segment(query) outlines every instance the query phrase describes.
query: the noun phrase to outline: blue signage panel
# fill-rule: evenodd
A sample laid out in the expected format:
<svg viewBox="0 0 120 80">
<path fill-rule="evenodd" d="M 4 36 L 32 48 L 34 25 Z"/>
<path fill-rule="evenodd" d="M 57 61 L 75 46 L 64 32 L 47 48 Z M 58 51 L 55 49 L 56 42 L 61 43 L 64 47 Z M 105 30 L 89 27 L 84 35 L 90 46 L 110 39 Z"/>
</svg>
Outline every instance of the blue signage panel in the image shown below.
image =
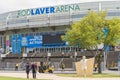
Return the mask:
<svg viewBox="0 0 120 80">
<path fill-rule="evenodd" d="M 12 53 L 15 54 L 16 52 L 16 35 L 12 35 L 12 41 L 11 39 L 12 43 Z"/>
<path fill-rule="evenodd" d="M 21 35 L 19 33 L 17 36 L 17 53 L 20 54 L 21 52 Z"/>
<path fill-rule="evenodd" d="M 12 35 L 12 41 L 11 39 L 12 43 L 12 53 L 15 54 L 20 54 L 21 52 L 21 35 L 19 34 L 15 35 Z"/>
<path fill-rule="evenodd" d="M 25 46 L 29 48 L 41 47 L 43 42 L 42 40 L 42 36 L 28 36 L 26 37 L 22 37 L 22 46 Z"/>
<path fill-rule="evenodd" d="M 37 47 L 43 46 L 42 45 L 42 36 L 28 36 L 28 47 L 32 48 Z"/>
</svg>

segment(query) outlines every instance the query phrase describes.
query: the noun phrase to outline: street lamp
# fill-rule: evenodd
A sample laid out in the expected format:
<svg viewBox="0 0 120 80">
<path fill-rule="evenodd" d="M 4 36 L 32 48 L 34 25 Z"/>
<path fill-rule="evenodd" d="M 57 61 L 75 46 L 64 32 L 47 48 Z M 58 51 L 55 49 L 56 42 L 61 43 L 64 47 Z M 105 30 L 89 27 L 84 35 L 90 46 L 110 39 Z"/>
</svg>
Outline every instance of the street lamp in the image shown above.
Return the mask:
<svg viewBox="0 0 120 80">
<path fill-rule="evenodd" d="M 11 15 L 13 14 L 9 13 L 6 18 L 6 30 L 8 30 L 8 22 L 11 17 L 12 19 Z M 10 47 L 9 49 L 9 45 L 10 44 L 6 45 L 6 53 L 8 54 Z M 6 35 L 6 37 L 7 37 L 7 36 Z M 9 36 L 8 35 L 8 37 L 9 37 Z M 8 40 L 9 40 L 9 39 L 8 38 Z"/>
<path fill-rule="evenodd" d="M 13 17 L 10 16 L 13 14 L 9 13 L 6 18 L 6 28 L 8 28 L 8 20 Z"/>
</svg>

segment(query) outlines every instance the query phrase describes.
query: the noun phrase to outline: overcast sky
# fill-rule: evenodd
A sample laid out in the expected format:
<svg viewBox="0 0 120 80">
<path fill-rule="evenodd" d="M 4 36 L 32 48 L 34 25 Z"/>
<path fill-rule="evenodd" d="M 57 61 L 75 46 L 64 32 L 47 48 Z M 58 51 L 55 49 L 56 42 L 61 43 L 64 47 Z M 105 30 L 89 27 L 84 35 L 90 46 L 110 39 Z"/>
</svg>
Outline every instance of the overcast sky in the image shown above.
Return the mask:
<svg viewBox="0 0 120 80">
<path fill-rule="evenodd" d="M 0 13 L 2 13 L 12 11 L 21 9 L 34 8 L 40 7 L 51 6 L 64 4 L 79 3 L 87 2 L 96 1 L 115 1 L 113 0 L 0 0 Z M 120 0 L 117 0 L 119 1 L 120 1 Z"/>
</svg>

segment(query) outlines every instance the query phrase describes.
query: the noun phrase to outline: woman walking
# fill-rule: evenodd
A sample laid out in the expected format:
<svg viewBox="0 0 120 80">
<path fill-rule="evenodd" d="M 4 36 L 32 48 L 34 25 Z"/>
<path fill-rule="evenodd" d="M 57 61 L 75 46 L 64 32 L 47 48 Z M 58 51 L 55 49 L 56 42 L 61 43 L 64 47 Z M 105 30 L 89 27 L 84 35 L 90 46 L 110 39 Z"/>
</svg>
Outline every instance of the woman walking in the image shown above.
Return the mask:
<svg viewBox="0 0 120 80">
<path fill-rule="evenodd" d="M 27 79 L 29 79 L 29 75 L 30 69 L 30 64 L 28 62 L 26 65 L 26 69 Z"/>
</svg>

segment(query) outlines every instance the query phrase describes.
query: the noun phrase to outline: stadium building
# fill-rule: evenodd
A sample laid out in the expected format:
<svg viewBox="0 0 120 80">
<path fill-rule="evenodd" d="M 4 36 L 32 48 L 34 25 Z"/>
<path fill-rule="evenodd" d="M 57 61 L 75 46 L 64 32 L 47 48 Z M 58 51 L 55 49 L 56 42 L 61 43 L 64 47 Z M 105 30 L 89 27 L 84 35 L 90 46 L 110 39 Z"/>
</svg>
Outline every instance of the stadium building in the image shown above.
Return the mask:
<svg viewBox="0 0 120 80">
<path fill-rule="evenodd" d="M 74 68 L 74 62 L 80 60 L 81 56 L 84 55 L 84 54 L 80 52 L 80 49 L 76 46 L 69 46 L 69 43 L 62 41 L 61 36 L 65 34 L 66 30 L 66 28 L 68 28 L 76 21 L 80 21 L 90 10 L 98 12 L 102 10 L 105 11 L 107 11 L 107 16 L 108 20 L 110 18 L 116 17 L 114 16 L 120 17 L 120 1 L 105 1 L 101 2 L 93 2 L 79 3 L 62 5 L 45 7 L 40 8 L 28 9 L 14 11 L 0 14 L 0 47 L 1 57 L 3 61 L 10 62 L 23 62 L 25 57 L 28 60 L 39 61 L 41 62 L 46 60 L 51 61 L 52 61 L 55 66 L 55 68 L 58 68 L 61 61 L 63 61 L 70 64 L 66 64 L 66 67 Z M 88 57 L 92 57 L 96 54 L 91 54 L 93 53 L 85 55 Z M 118 58 L 115 58 L 115 61 L 118 61 Z M 117 55 L 114 56 L 118 56 L 118 53 Z M 63 59 L 64 57 L 65 59 L 65 60 Z"/>
</svg>

